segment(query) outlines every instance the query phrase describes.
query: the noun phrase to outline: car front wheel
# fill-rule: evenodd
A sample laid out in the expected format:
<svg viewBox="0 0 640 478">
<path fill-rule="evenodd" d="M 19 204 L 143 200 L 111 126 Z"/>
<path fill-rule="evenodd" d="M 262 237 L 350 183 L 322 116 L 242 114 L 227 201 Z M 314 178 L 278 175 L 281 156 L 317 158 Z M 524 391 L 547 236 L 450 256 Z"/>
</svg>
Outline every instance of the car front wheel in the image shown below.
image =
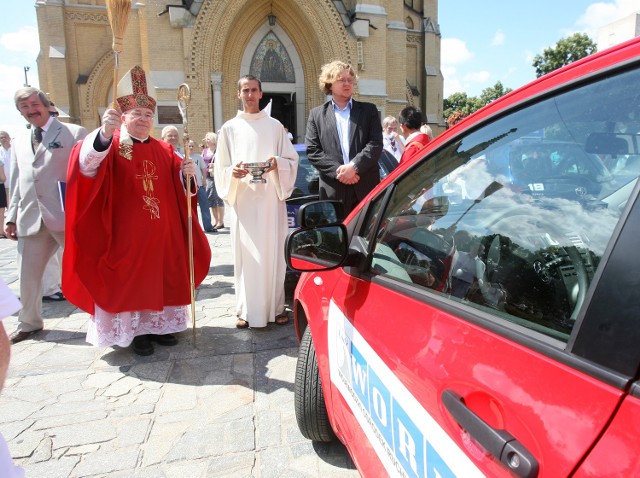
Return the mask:
<svg viewBox="0 0 640 478">
<path fill-rule="evenodd" d="M 329 421 L 320 378 L 316 353 L 313 343 L 310 328 L 307 327 L 301 340 L 297 362 L 294 393 L 296 419 L 300 430 L 304 437 L 314 441 L 329 442 L 334 440 L 335 436 Z"/>
</svg>

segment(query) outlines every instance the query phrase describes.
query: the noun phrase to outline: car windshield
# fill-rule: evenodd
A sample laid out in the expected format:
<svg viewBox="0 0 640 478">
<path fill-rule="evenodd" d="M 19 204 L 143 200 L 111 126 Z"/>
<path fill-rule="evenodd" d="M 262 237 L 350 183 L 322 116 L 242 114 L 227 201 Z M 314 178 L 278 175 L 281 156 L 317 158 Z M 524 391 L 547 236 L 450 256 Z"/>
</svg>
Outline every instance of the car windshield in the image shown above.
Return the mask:
<svg viewBox="0 0 640 478">
<path fill-rule="evenodd" d="M 393 191 L 385 206 L 376 203 L 371 206 L 361 235 L 369 241 L 373 254 L 371 272 L 416 285 L 470 305 L 488 310 L 512 323 L 525 326 L 562 341 L 567 341 L 591 282 L 633 191 L 640 171 L 640 89 L 640 70 L 629 70 L 546 98 L 538 99 L 456 138 L 419 162 L 396 181 Z"/>
</svg>

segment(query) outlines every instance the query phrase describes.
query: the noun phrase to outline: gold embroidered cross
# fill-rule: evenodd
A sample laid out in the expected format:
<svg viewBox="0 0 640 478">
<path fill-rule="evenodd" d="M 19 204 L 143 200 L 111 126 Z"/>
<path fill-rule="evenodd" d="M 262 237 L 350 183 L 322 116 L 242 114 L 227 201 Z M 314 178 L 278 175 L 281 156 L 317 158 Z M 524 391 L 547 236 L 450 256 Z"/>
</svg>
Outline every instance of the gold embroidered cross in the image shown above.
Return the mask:
<svg viewBox="0 0 640 478">
<path fill-rule="evenodd" d="M 136 175 L 136 178 L 142 179 L 143 188 L 146 194 L 143 197 L 144 204 L 143 208 L 150 211 L 151 219 L 157 219 L 160 217 L 159 206 L 159 200 L 154 197 L 154 185 L 153 180 L 158 179 L 156 172 L 156 167 L 154 163 L 145 159 L 143 162 L 143 168 L 144 174 Z"/>
</svg>

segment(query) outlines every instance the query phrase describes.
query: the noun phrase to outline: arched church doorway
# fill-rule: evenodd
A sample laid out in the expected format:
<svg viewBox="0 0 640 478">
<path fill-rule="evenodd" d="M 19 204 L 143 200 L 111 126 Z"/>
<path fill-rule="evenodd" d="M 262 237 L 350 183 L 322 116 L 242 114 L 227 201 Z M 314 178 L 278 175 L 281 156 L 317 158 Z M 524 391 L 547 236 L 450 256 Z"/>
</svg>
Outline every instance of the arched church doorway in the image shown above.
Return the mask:
<svg viewBox="0 0 640 478">
<path fill-rule="evenodd" d="M 297 137 L 296 108 L 295 93 L 273 93 L 263 92 L 263 96 L 260 102 L 260 109 L 264 109 L 270 101 L 272 102 L 271 111 L 271 116 L 277 119 L 287 128 L 294 138 L 294 142 Z"/>
</svg>

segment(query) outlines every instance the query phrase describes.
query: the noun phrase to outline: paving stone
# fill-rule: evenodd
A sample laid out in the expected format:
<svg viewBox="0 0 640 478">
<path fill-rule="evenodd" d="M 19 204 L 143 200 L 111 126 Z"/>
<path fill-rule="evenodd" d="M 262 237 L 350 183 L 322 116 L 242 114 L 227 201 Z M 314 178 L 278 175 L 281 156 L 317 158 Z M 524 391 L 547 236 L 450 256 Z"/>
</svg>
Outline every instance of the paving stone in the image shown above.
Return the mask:
<svg viewBox="0 0 640 478">
<path fill-rule="evenodd" d="M 33 463 L 37 463 L 50 460 L 53 455 L 53 443 L 51 437 L 45 436 L 40 442 L 30 457 L 29 456 L 28 462 Z"/>
<path fill-rule="evenodd" d="M 96 390 L 78 390 L 62 394 L 58 396 L 58 400 L 72 404 L 78 402 L 85 402 L 94 400 L 96 395 Z"/>
<path fill-rule="evenodd" d="M 4 436 L 5 440 L 11 440 L 23 432 L 31 427 L 36 421 L 28 418 L 27 420 L 19 420 L 3 423 L 0 424 L 0 432 Z M 2 407 L 0 407 L 0 412 L 2 411 Z M 0 413 L 1 417 L 2 413 Z"/>
<path fill-rule="evenodd" d="M 54 448 L 66 447 L 83 445 L 95 443 L 100 443 L 114 439 L 117 435 L 116 428 L 116 424 L 106 420 L 97 421 L 52 428 L 47 432 L 53 438 Z"/>
<path fill-rule="evenodd" d="M 45 362 L 27 369 L 21 369 L 17 372 L 10 368 L 10 373 L 15 377 L 21 377 L 17 385 L 24 387 L 35 386 L 41 386 L 50 383 L 59 383 L 68 380 L 85 377 L 87 373 L 87 367 L 77 367 L 74 365 L 60 369 L 49 368 Z M 12 350 L 11 364 L 13 361 L 13 357 L 19 354 Z"/>
<path fill-rule="evenodd" d="M 45 432 L 27 430 L 7 442 L 9 448 L 13 457 L 18 459 L 30 457 L 45 438 L 46 436 Z"/>
<path fill-rule="evenodd" d="M 275 447 L 262 450 L 258 453 L 258 461 L 261 478 L 275 478 L 281 476 L 285 469 L 286 469 L 289 462 L 289 452 L 288 448 L 282 447 Z"/>
<path fill-rule="evenodd" d="M 3 398 L 0 402 L 0 424 L 16 421 L 24 420 L 28 418 L 32 418 L 44 406 L 40 403 L 35 403 L 13 400 L 5 401 Z"/>
<path fill-rule="evenodd" d="M 26 464 L 16 463 L 25 469 L 26 477 L 49 478 L 67 478 L 78 475 L 72 472 L 80 460 L 80 456 L 74 456 L 72 457 L 62 457 L 58 459 L 41 462 L 33 464 Z"/>
<path fill-rule="evenodd" d="M 37 359 L 43 363 L 47 363 L 48 367 L 52 369 L 56 368 L 61 369 L 66 366 L 79 367 L 87 367 L 94 361 L 96 352 L 92 347 L 65 345 L 59 345 L 42 353 Z"/>
<path fill-rule="evenodd" d="M 144 418 L 142 419 L 134 419 L 124 420 L 117 424 L 117 436 L 118 446 L 124 448 L 134 445 L 139 445 L 143 444 L 150 428 L 151 420 L 150 418 Z"/>
<path fill-rule="evenodd" d="M 125 376 L 114 382 L 105 389 L 103 396 L 110 397 L 119 397 L 127 394 L 140 384 L 140 380 L 136 378 L 128 376 Z"/>
<path fill-rule="evenodd" d="M 209 460 L 196 461 L 190 460 L 185 463 L 173 463 L 166 466 L 167 476 L 176 477 L 200 477 L 205 476 L 209 464 Z"/>
<path fill-rule="evenodd" d="M 130 369 L 130 373 L 141 380 L 146 381 L 158 382 L 160 384 L 166 381 L 170 372 L 173 367 L 173 364 L 167 361 L 157 362 L 135 365 Z M 150 387 L 148 383 L 145 386 Z"/>
<path fill-rule="evenodd" d="M 39 419 L 33 424 L 32 429 L 35 430 L 46 430 L 62 426 L 85 423 L 89 422 L 93 422 L 107 418 L 108 414 L 106 410 L 100 410 L 98 411 L 92 411 L 80 413 L 70 413 L 63 415 L 59 415 L 51 416 Z"/>
<path fill-rule="evenodd" d="M 122 378 L 121 372 L 117 371 L 110 371 L 108 372 L 98 372 L 88 375 L 82 384 L 84 387 L 94 389 L 103 389 Z"/>
<path fill-rule="evenodd" d="M 255 436 L 255 424 L 253 420 L 244 419 L 231 422 L 224 422 L 225 434 L 224 447 L 225 453 L 232 453 L 244 451 L 251 451 L 256 449 Z M 218 443 L 215 447 L 219 447 Z"/>
<path fill-rule="evenodd" d="M 66 456 L 81 455 L 92 453 L 94 453 L 100 449 L 100 444 L 90 444 L 88 445 L 82 445 L 74 447 L 70 447 L 66 450 L 65 454 Z"/>
<path fill-rule="evenodd" d="M 168 474 L 165 472 L 166 467 L 160 466 L 155 466 L 153 467 L 145 468 L 141 469 L 125 470 L 120 471 L 111 473 L 108 478 L 174 478 L 174 476 L 181 476 Z"/>
<path fill-rule="evenodd" d="M 189 430 L 181 437 L 167 456 L 167 462 L 170 463 L 177 461 L 196 460 L 212 456 L 222 455 L 224 453 L 225 437 L 225 425 L 212 425 L 203 429 Z"/>
<path fill-rule="evenodd" d="M 261 449 L 273 446 L 278 446 L 282 444 L 280 412 L 276 411 L 267 411 L 256 414 L 256 448 Z"/>
<path fill-rule="evenodd" d="M 93 453 L 84 455 L 79 463 L 74 470 L 75 476 L 83 477 L 97 475 L 107 475 L 120 470 L 132 469 L 136 466 L 140 450 L 129 447 L 115 452 L 103 453 Z"/>
<path fill-rule="evenodd" d="M 98 397 L 94 401 L 75 403 L 72 409 L 68 403 L 60 402 L 51 403 L 41 407 L 37 412 L 33 413 L 32 418 L 40 419 L 42 418 L 58 416 L 67 416 L 80 413 L 100 411 L 106 411 L 110 410 L 109 404 L 102 398 Z"/>
<path fill-rule="evenodd" d="M 169 411 L 173 412 L 180 411 L 191 410 L 195 408 L 197 401 L 197 392 L 194 387 L 186 387 L 182 385 L 169 384 L 164 388 L 162 396 L 156 407 L 157 413 L 162 414 Z"/>
<path fill-rule="evenodd" d="M 206 474 L 206 478 L 216 478 L 239 477 L 245 478 L 255 476 L 253 472 L 255 465 L 255 455 L 248 453 L 241 453 L 222 456 L 210 460 Z"/>
<path fill-rule="evenodd" d="M 48 349 L 52 348 L 56 345 L 46 343 L 39 347 L 35 347 L 25 348 L 18 353 L 14 352 L 19 349 L 16 345 L 11 357 L 10 369 L 14 374 L 22 373 L 29 364 L 37 360 L 44 351 Z M 5 324 L 7 332 L 16 327 L 10 327 Z"/>
<path fill-rule="evenodd" d="M 48 387 L 41 385 L 27 386 L 23 386 L 18 382 L 13 382 L 15 383 L 9 384 L 3 389 L 2 396 L 0 399 L 0 408 L 4 401 L 12 400 L 21 401 L 29 403 L 40 403 L 49 401 L 49 398 L 52 402 L 57 398 L 51 395 L 51 391 Z"/>
<path fill-rule="evenodd" d="M 178 442 L 188 428 L 187 423 L 174 423 L 164 424 L 155 422 L 152 426 L 145 444 L 141 447 L 143 452 L 142 461 L 142 466 L 147 467 L 165 462 L 167 456 L 174 448 L 174 444 Z"/>
</svg>

